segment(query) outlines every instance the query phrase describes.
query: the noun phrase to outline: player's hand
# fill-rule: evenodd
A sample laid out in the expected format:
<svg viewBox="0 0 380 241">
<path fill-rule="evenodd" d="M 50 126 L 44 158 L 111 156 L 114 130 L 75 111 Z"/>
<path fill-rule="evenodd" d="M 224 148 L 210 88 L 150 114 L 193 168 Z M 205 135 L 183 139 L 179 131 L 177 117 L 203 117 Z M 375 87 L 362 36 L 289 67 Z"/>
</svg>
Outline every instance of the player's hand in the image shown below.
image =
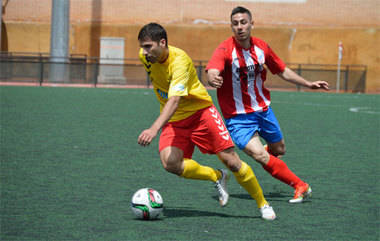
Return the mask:
<svg viewBox="0 0 380 241">
<path fill-rule="evenodd" d="M 311 89 L 322 89 L 329 90 L 329 86 L 328 82 L 324 81 L 315 81 L 311 83 L 310 88 Z"/>
<path fill-rule="evenodd" d="M 223 82 L 223 77 L 218 75 L 215 76 L 208 81 L 209 85 L 215 88 L 220 88 L 222 86 Z"/>
<path fill-rule="evenodd" d="M 145 129 L 147 130 L 142 131 L 138 138 L 138 144 L 140 144 L 142 146 L 148 146 L 156 136 L 157 134 L 158 133 L 150 129 Z"/>
</svg>

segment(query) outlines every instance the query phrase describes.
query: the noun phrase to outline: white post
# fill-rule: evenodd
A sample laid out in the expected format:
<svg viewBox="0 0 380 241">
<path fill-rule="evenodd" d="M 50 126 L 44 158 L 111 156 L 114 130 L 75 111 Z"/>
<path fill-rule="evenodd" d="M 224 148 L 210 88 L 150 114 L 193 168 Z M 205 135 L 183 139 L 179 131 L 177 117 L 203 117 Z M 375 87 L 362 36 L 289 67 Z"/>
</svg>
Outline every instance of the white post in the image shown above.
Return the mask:
<svg viewBox="0 0 380 241">
<path fill-rule="evenodd" d="M 338 48 L 338 64 L 337 73 L 336 90 L 337 94 L 340 90 L 340 79 L 341 67 L 341 63 L 343 52 L 343 46 L 342 41 L 339 41 Z"/>
</svg>

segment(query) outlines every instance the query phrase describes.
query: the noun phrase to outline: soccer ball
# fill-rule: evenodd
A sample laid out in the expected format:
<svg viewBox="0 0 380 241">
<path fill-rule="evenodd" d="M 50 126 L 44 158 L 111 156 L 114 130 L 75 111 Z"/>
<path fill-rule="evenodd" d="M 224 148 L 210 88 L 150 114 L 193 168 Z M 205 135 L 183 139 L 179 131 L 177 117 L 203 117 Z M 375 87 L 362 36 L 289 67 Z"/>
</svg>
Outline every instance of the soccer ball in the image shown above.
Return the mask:
<svg viewBox="0 0 380 241">
<path fill-rule="evenodd" d="M 131 202 L 131 206 L 132 210 L 136 216 L 136 217 L 140 219 L 147 220 L 157 219 L 162 212 L 163 210 L 163 200 L 160 194 L 155 190 L 151 188 L 142 188 L 135 192 L 132 198 Z"/>
</svg>

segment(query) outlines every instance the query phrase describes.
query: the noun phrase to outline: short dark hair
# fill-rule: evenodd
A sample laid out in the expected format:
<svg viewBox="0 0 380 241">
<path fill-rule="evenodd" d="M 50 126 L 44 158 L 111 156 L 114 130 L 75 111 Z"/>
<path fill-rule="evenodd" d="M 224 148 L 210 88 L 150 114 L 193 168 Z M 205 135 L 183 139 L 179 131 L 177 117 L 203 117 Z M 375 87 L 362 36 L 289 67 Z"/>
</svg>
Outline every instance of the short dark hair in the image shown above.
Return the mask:
<svg viewBox="0 0 380 241">
<path fill-rule="evenodd" d="M 248 15 L 251 21 L 252 19 L 252 15 L 250 11 L 246 8 L 241 6 L 238 6 L 234 8 L 231 13 L 230 19 L 232 20 L 232 16 L 238 13 L 244 13 L 248 14 Z"/>
<path fill-rule="evenodd" d="M 158 42 L 162 39 L 165 39 L 167 45 L 167 35 L 166 31 L 160 24 L 154 23 L 149 23 L 142 27 L 138 35 L 138 40 L 142 41 L 148 38 L 152 40 L 153 41 Z"/>
</svg>

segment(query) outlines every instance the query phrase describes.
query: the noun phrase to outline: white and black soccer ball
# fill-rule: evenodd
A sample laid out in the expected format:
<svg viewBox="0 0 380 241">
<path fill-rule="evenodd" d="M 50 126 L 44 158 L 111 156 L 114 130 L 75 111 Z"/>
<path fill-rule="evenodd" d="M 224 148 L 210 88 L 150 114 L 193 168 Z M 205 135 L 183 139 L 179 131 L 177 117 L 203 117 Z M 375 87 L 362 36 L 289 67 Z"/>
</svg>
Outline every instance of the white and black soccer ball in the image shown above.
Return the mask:
<svg viewBox="0 0 380 241">
<path fill-rule="evenodd" d="M 132 198 L 131 202 L 131 206 L 132 210 L 136 217 L 140 219 L 147 220 L 157 219 L 163 211 L 163 200 L 159 192 L 151 188 L 142 188 L 135 192 Z"/>
</svg>

